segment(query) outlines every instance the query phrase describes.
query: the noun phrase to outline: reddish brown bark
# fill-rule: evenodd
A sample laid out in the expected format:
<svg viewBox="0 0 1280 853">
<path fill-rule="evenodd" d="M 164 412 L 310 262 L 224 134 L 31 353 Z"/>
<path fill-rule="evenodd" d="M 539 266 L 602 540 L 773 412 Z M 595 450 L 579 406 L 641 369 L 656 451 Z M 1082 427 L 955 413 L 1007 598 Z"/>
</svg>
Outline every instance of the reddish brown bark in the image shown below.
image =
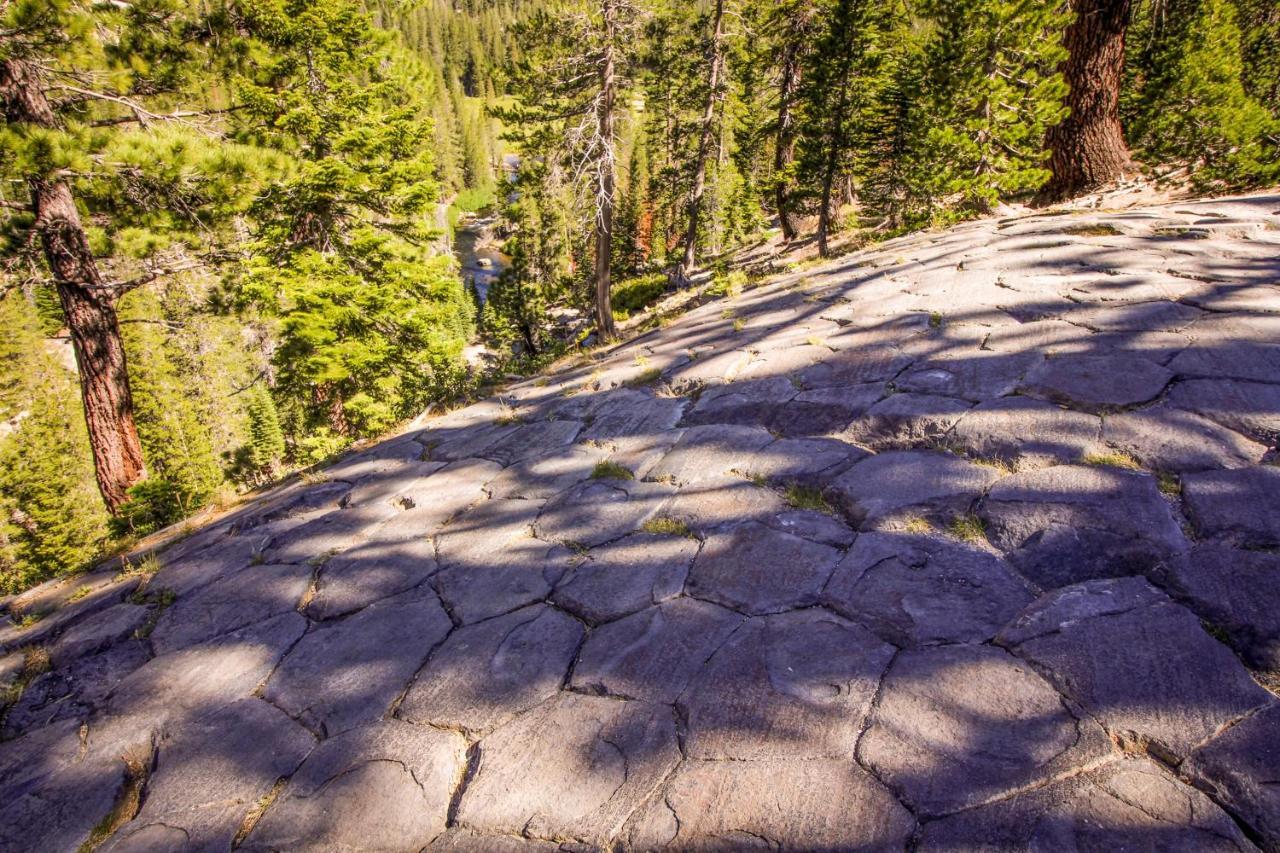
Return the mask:
<svg viewBox="0 0 1280 853">
<path fill-rule="evenodd" d="M 36 177 L 29 181 L 36 230 L 55 283 L 76 354 L 84 409 L 98 485 L 107 506 L 114 515 L 127 499 L 127 490 L 145 476 L 142 452 L 135 423 L 125 355 L 116 310 L 119 289 L 104 281 L 94 259 L 68 182 L 56 178 Z M 35 67 L 21 60 L 11 59 L 0 62 L 0 96 L 9 122 L 53 129 L 59 124 L 48 100 Z"/>
<path fill-rule="evenodd" d="M 1065 33 L 1064 44 L 1070 54 L 1060 67 L 1070 88 L 1066 101 L 1071 113 L 1063 122 L 1047 131 L 1046 145 L 1050 152 L 1051 180 L 1041 192 L 1041 200 L 1047 202 L 1073 197 L 1117 180 L 1131 167 L 1131 161 L 1119 115 L 1119 102 L 1123 76 L 1126 35 L 1132 12 L 1132 0 L 1073 0 L 1076 17 Z"/>
</svg>

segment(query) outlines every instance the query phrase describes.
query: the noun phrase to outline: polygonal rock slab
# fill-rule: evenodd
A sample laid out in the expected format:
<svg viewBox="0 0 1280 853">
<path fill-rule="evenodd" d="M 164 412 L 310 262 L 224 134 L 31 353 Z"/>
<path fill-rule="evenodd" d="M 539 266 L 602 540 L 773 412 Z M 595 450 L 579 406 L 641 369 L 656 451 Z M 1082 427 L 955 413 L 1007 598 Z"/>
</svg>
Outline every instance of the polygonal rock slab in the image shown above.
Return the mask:
<svg viewBox="0 0 1280 853">
<path fill-rule="evenodd" d="M 1102 437 L 1107 444 L 1132 455 L 1146 468 L 1179 473 L 1217 468 L 1236 468 L 1257 463 L 1268 450 L 1265 446 L 1195 414 L 1163 405 L 1158 405 L 1147 409 L 1107 416 L 1104 420 Z"/>
<path fill-rule="evenodd" d="M 1022 378 L 1032 366 L 1040 362 L 1043 357 L 1035 353 L 1000 353 L 976 350 L 962 355 L 947 355 L 916 362 L 911 369 L 895 380 L 895 386 L 902 391 L 959 398 L 975 402 L 1003 397 L 1013 392 Z"/>
<path fill-rule="evenodd" d="M 107 648 L 127 639 L 146 622 L 152 612 L 149 608 L 131 603 L 121 603 L 78 621 L 65 630 L 49 651 L 50 663 L 56 668 L 60 668 L 81 657 Z"/>
<path fill-rule="evenodd" d="M 982 403 L 962 415 L 956 423 L 950 438 L 976 456 L 1032 465 L 1040 465 L 1075 462 L 1099 442 L 1102 421 L 1096 416 L 1069 410 L 1052 403 L 1023 397 L 1010 397 Z"/>
<path fill-rule="evenodd" d="M 1254 849 L 1230 818 L 1203 793 L 1176 780 L 1170 772 L 1145 759 L 1120 759 L 1088 772 L 992 804 L 924 825 L 919 847 L 923 851 L 952 851 L 962 849 L 1017 850 L 1055 850 L 1152 849 L 1243 853 Z"/>
<path fill-rule="evenodd" d="M 161 741 L 155 772 L 148 781 L 147 795 L 140 813 L 114 836 L 104 849 L 119 852 L 153 850 L 154 833 L 147 833 L 148 828 L 163 828 L 166 842 L 177 841 L 180 848 L 194 850 L 228 849 L 250 810 L 270 791 L 279 778 L 292 774 L 315 744 L 315 737 L 276 708 L 257 698 L 246 698 L 183 726 Z"/>
<path fill-rule="evenodd" d="M 1001 635 L 1000 641 L 1031 662 L 1116 736 L 1165 757 L 1180 758 L 1230 721 L 1270 700 L 1270 695 L 1256 684 L 1229 649 L 1209 636 L 1190 612 L 1170 601 L 1139 577 L 1087 582 L 1045 595 Z"/>
<path fill-rule="evenodd" d="M 853 463 L 867 457 L 868 453 L 863 449 L 840 440 L 829 438 L 785 438 L 772 443 L 756 453 L 744 468 L 754 477 L 763 477 L 774 483 L 818 484 Z"/>
<path fill-rule="evenodd" d="M 726 475 L 719 478 L 703 480 L 685 486 L 662 507 L 657 518 L 669 518 L 684 523 L 695 535 L 706 536 L 716 529 L 732 526 L 748 521 L 762 521 L 785 510 L 787 505 L 779 493 L 758 480 L 736 475 Z"/>
<path fill-rule="evenodd" d="M 444 832 L 451 795 L 465 764 L 466 741 L 456 733 L 389 720 L 354 729 L 324 741 L 306 759 L 239 849 L 249 850 L 358 851 L 420 849 Z"/>
<path fill-rule="evenodd" d="M 1239 433 L 1264 440 L 1274 446 L 1280 435 L 1280 384 L 1213 379 L 1199 379 L 1174 383 L 1167 398 L 1170 406 L 1196 413 Z"/>
<path fill-rule="evenodd" d="M 453 626 L 433 591 L 424 587 L 376 603 L 343 620 L 322 624 L 310 631 L 278 666 L 263 690 L 262 696 L 315 730 L 332 735 L 382 716 L 434 648 Z"/>
<path fill-rule="evenodd" d="M 1159 492 L 1154 476 L 1099 466 L 1058 466 L 1009 476 L 993 487 L 980 510 L 989 540 L 1007 554 L 1008 560 L 1021 574 L 1046 590 L 1090 579 L 1144 574 L 1188 547 L 1167 501 Z"/>
<path fill-rule="evenodd" d="M 1249 381 L 1272 382 L 1280 375 L 1280 346 L 1254 342 L 1212 338 L 1208 340 L 1197 340 L 1196 345 L 1177 355 L 1169 364 L 1169 368 L 1180 376 Z M 1196 324 L 1189 331 L 1194 335 L 1199 329 L 1201 324 Z"/>
<path fill-rule="evenodd" d="M 1032 368 L 1022 384 L 1023 393 L 1063 403 L 1074 409 L 1096 412 L 1140 404 L 1155 399 L 1174 376 L 1173 372 L 1153 362 L 1123 354 L 1104 354 L 1100 355 L 1062 355 L 1048 359 Z"/>
<path fill-rule="evenodd" d="M 1280 546 L 1280 466 L 1258 466 L 1236 470 L 1203 472 L 1189 475 L 1183 479 L 1183 495 L 1193 522 L 1201 535 L 1207 538 L 1220 538 L 1248 548 L 1270 548 Z"/>
<path fill-rule="evenodd" d="M 485 732 L 554 695 L 560 689 L 584 635 L 584 628 L 576 619 L 545 605 L 537 605 L 456 630 L 432 655 L 401 703 L 397 714 L 400 719 L 471 732 Z"/>
<path fill-rule="evenodd" d="M 631 389 L 619 389 L 609 393 L 604 401 L 592 414 L 591 421 L 579 437 L 579 441 L 608 441 L 620 439 L 631 439 L 668 432 L 675 428 L 688 401 L 682 398 L 658 397 Z"/>
<path fill-rule="evenodd" d="M 583 426 L 579 421 L 551 420 L 524 424 L 511 434 L 505 436 L 486 448 L 482 455 L 496 461 L 505 466 L 529 458 L 541 455 L 551 450 L 566 447 L 571 444 Z"/>
<path fill-rule="evenodd" d="M 587 557 L 573 564 L 557 586 L 552 598 L 558 605 L 592 624 L 607 622 L 678 596 L 683 590 L 686 576 L 699 547 L 698 540 L 687 537 L 636 533 L 610 544 L 593 549 Z"/>
<path fill-rule="evenodd" d="M 897 393 L 875 404 L 862 416 L 851 422 L 841 435 L 848 440 L 876 449 L 926 446 L 942 437 L 971 406 L 969 402 L 949 397 L 915 393 Z"/>
<path fill-rule="evenodd" d="M 306 614 L 314 619 L 324 620 L 356 611 L 378 600 L 418 586 L 436 570 L 435 547 L 429 538 L 398 541 L 376 539 L 364 543 L 326 562 L 320 569 L 315 591 L 306 606 Z"/>
<path fill-rule="evenodd" d="M 663 849 L 700 851 L 740 849 L 889 851 L 904 849 L 916 822 L 880 783 L 848 759 L 684 762 L 664 789 L 631 819 L 624 833 L 627 849 Z"/>
<path fill-rule="evenodd" d="M 1053 688 L 1025 664 L 1002 650 L 986 646 L 945 646 L 901 653 L 884 679 L 882 696 L 858 748 L 859 759 L 924 815 L 940 815 L 981 804 L 1094 760 L 1107 753 L 1110 746 L 1097 724 L 1073 716 Z"/>
<path fill-rule="evenodd" d="M 419 482 L 413 507 L 407 507 L 391 519 L 377 534 L 378 538 L 406 540 L 416 538 L 427 538 L 434 534 L 444 525 L 485 497 L 483 488 L 501 473 L 502 467 L 493 461 L 480 459 L 461 459 L 446 466 Z"/>
<path fill-rule="evenodd" d="M 830 513 L 813 510 L 788 510 L 776 514 L 763 520 L 764 524 L 785 533 L 839 549 L 848 548 L 855 540 L 857 534 L 842 521 Z"/>
<path fill-rule="evenodd" d="M 840 556 L 836 549 L 800 538 L 756 522 L 749 522 L 708 538 L 689 573 L 687 588 L 691 595 L 714 601 L 747 614 L 771 613 L 815 604 Z"/>
<path fill-rule="evenodd" d="M 462 624 L 469 624 L 503 614 L 547 598 L 558 581 L 578 557 L 577 553 L 559 545 L 550 545 L 538 539 L 526 538 L 510 546 L 506 555 L 499 554 L 477 563 L 458 564 L 443 570 L 434 577 L 433 583 L 452 618 Z"/>
<path fill-rule="evenodd" d="M 1272 703 L 1269 707 L 1233 726 L 1195 751 L 1179 769 L 1182 774 L 1207 791 L 1254 831 L 1266 850 L 1280 849 L 1280 788 L 1277 784 L 1276 770 L 1280 765 L 1280 704 Z"/>
<path fill-rule="evenodd" d="M 258 558 L 266 537 L 254 534 L 223 538 L 215 545 L 172 560 L 163 555 L 160 559 L 161 567 L 151 579 L 149 587 L 170 590 L 179 598 L 203 586 L 236 573 L 256 562 L 261 562 Z"/>
<path fill-rule="evenodd" d="M 479 566 L 512 559 L 515 555 L 525 556 L 545 549 L 546 543 L 536 541 L 533 536 L 533 524 L 542 508 L 542 500 L 486 500 L 455 517 L 437 537 L 437 555 L 440 566 L 446 568 L 458 565 Z"/>
<path fill-rule="evenodd" d="M 708 659 L 742 621 L 742 617 L 716 605 L 690 599 L 677 599 L 615 621 L 594 630 L 581 651 L 571 682 L 576 689 L 668 703 L 673 702 Z"/>
<path fill-rule="evenodd" d="M 1177 599 L 1185 602 L 1201 618 L 1228 637 L 1232 645 L 1249 664 L 1260 669 L 1280 671 L 1280 554 L 1236 549 L 1219 544 L 1201 544 L 1185 555 L 1167 562 L 1160 571 L 1159 582 Z"/>
<path fill-rule="evenodd" d="M 857 347 L 843 349 L 826 360 L 801 371 L 799 378 L 803 386 L 808 389 L 827 387 L 856 385 L 871 382 L 882 382 L 891 379 L 910 363 L 911 359 L 892 347 L 879 346 L 875 347 Z"/>
<path fill-rule="evenodd" d="M 576 486 L 550 503 L 535 523 L 535 531 L 543 540 L 591 547 L 619 538 L 638 529 L 661 510 L 664 503 L 677 491 L 668 484 L 627 480 L 593 479 Z"/>
<path fill-rule="evenodd" d="M 812 389 L 801 392 L 784 405 L 764 409 L 764 423 L 771 431 L 786 437 L 820 436 L 840 432 L 852 420 L 863 414 L 886 393 L 884 382 L 871 382 L 855 385 L 842 385 Z"/>
<path fill-rule="evenodd" d="M 156 624 L 151 640 L 159 655 L 195 644 L 296 609 L 311 583 L 312 568 L 306 565 L 283 564 L 251 566 L 181 599 L 165 610 Z"/>
<path fill-rule="evenodd" d="M 6 739 L 66 719 L 87 720 L 93 710 L 101 706 L 120 681 L 146 663 L 152 656 L 144 640 L 127 638 L 103 651 L 79 658 L 33 679 L 21 690 L 21 694 L 5 712 L 3 734 Z"/>
<path fill-rule="evenodd" d="M 716 478 L 745 468 L 753 454 L 773 441 L 773 436 L 763 428 L 729 425 L 698 426 L 687 430 L 662 460 L 647 475 L 650 479 L 685 484 Z"/>
<path fill-rule="evenodd" d="M 479 769 L 463 794 L 457 816 L 459 824 L 484 832 L 587 841 L 601 845 L 614 836 L 627 818 L 679 759 L 672 709 L 651 703 L 563 693 L 479 742 Z"/>
<path fill-rule="evenodd" d="M 733 424 L 751 426 L 767 426 L 769 412 L 786 406 L 787 402 L 799 393 L 799 389 L 785 376 L 768 376 L 757 379 L 746 379 L 713 387 L 704 392 L 690 411 L 685 414 L 682 423 L 689 426 L 713 424 Z"/>
<path fill-rule="evenodd" d="M 864 529 L 881 520 L 887 521 L 913 508 L 966 507 L 1000 476 L 990 467 L 976 465 L 946 453 L 927 451 L 890 451 L 873 456 L 854 465 L 832 483 L 831 491 L 848 517 Z"/>
<path fill-rule="evenodd" d="M 833 573 L 822 599 L 836 610 L 873 628 L 879 635 L 902 647 L 951 642 L 982 642 L 990 639 L 1034 598 L 1003 561 L 984 550 L 941 539 L 902 534 L 868 533 L 861 535 Z"/>
<path fill-rule="evenodd" d="M 563 849 L 559 843 L 506 835 L 488 835 L 474 832 L 462 827 L 453 827 L 438 837 L 425 850 L 435 853 L 562 853 Z"/>
<path fill-rule="evenodd" d="M 597 448 L 575 446 L 568 448 L 561 448 L 511 466 L 489 482 L 488 486 L 494 499 L 516 498 L 529 499 L 544 499 L 549 498 L 588 478 L 597 462 L 606 457 L 607 453 Z"/>
<path fill-rule="evenodd" d="M 293 563 L 319 563 L 360 543 L 379 524 L 401 511 L 390 504 L 377 504 L 364 507 L 336 510 L 273 536 L 269 546 L 262 554 L 262 562 L 270 564 Z"/>
<path fill-rule="evenodd" d="M 697 759 L 847 758 L 852 751 L 881 676 L 895 651 L 861 627 L 817 608 L 750 620 L 717 651 L 680 700 L 687 714 L 685 755 Z"/>
</svg>

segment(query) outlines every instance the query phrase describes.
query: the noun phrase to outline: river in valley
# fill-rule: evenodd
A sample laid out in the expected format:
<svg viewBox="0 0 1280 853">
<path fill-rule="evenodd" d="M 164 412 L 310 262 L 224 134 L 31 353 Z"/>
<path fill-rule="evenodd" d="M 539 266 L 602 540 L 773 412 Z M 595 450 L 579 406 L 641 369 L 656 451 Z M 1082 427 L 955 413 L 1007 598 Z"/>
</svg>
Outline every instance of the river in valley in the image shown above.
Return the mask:
<svg viewBox="0 0 1280 853">
<path fill-rule="evenodd" d="M 487 298 L 489 287 L 509 264 L 510 258 L 499 250 L 501 240 L 495 233 L 497 218 L 492 216 L 462 218 L 456 226 L 453 243 L 453 250 L 461 266 L 463 281 L 469 285 L 473 284 L 482 304 Z"/>
</svg>

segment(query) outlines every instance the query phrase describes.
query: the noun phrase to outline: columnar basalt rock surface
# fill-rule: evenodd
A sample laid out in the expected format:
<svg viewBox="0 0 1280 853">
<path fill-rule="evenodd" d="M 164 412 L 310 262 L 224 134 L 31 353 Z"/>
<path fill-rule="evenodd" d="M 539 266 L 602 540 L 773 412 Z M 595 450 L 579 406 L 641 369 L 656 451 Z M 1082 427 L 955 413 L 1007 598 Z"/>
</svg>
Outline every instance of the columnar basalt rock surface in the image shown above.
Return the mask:
<svg viewBox="0 0 1280 853">
<path fill-rule="evenodd" d="M 363 450 L 198 532 L 132 569 L 56 581 L 9 601 L 0 634 L 0 850 L 321 850 L 858 849 L 1280 849 L 1280 616 L 1280 197 L 1270 195 L 1138 209 L 988 220 L 892 241 L 821 266 L 785 272 L 629 341 Z"/>
</svg>

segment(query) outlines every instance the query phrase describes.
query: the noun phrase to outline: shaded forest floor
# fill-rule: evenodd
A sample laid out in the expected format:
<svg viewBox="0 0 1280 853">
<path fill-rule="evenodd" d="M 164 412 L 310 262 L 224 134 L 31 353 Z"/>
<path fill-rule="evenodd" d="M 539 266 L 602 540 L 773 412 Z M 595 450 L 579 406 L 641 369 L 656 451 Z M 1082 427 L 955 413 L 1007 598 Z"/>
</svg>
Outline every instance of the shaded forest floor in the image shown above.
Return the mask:
<svg viewBox="0 0 1280 853">
<path fill-rule="evenodd" d="M 113 850 L 235 845 L 247 849 L 556 849 L 560 844 L 683 849 L 763 843 L 807 849 L 1123 844 L 1157 848 L 1280 848 L 1280 700 L 1280 194 L 987 220 L 886 242 L 701 305 L 613 347 L 394 436 L 222 518 L 153 558 L 35 589 L 8 602 L 0 664 L 9 692 L 0 747 L 0 848 L 73 849 L 91 837 Z"/>
</svg>

